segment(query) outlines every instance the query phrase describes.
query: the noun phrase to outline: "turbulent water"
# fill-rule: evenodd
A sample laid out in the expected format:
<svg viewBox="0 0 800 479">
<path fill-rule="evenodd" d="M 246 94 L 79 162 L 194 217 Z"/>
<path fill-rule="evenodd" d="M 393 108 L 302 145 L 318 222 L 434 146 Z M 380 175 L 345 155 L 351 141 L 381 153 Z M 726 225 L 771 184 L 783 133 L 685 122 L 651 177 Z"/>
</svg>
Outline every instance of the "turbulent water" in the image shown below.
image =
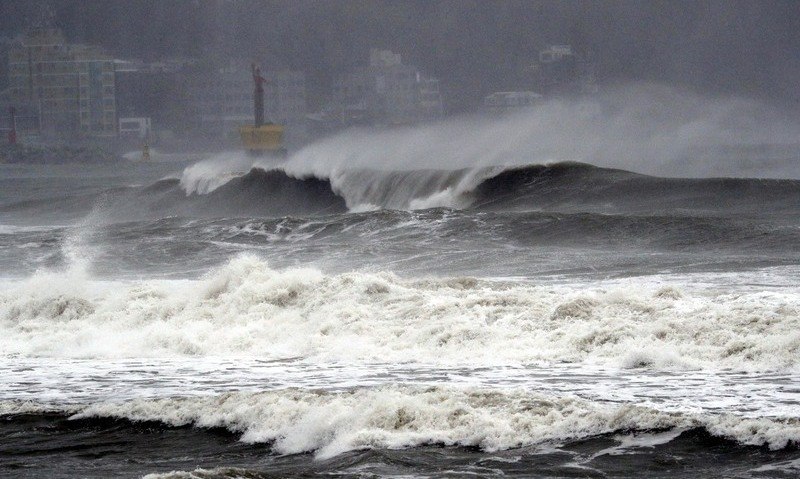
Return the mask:
<svg viewBox="0 0 800 479">
<path fill-rule="evenodd" d="M 798 477 L 800 462 L 800 181 L 791 179 L 665 178 L 571 162 L 451 169 L 335 167 L 328 171 L 248 160 L 233 154 L 195 163 L 129 164 L 110 166 L 1 166 L 0 180 L 0 477 L 15 477 L 357 477 Z"/>
</svg>

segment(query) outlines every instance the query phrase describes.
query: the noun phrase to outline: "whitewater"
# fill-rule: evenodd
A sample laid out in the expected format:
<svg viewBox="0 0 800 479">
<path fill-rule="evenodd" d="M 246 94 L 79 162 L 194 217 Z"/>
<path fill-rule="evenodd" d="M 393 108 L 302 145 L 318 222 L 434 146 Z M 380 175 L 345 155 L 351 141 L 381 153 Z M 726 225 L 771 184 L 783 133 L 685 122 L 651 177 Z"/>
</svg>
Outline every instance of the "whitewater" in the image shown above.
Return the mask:
<svg viewBox="0 0 800 479">
<path fill-rule="evenodd" d="M 86 166 L 0 165 L 0 476 L 13 477 L 259 478 L 264 477 L 642 477 L 792 477 L 800 473 L 800 191 L 795 150 L 786 143 L 796 129 L 744 101 L 709 102 L 648 89 L 636 108 L 603 104 L 546 103 L 540 110 L 491 121 L 471 119 L 393 131 L 352 130 L 305 147 L 282 163 L 227 151 L 201 160 Z M 682 114 L 641 118 L 659 104 L 670 101 Z M 750 174 L 760 161 L 766 174 Z"/>
<path fill-rule="evenodd" d="M 8 355 L 37 357 L 104 358 L 239 356 L 272 360 L 298 358 L 329 362 L 413 362 L 442 365 L 489 365 L 572 362 L 619 366 L 798 371 L 800 364 L 800 293 L 796 286 L 800 268 L 789 271 L 792 284 L 768 289 L 748 286 L 720 291 L 719 284 L 677 288 L 665 277 L 623 279 L 583 284 L 539 286 L 533 282 L 463 278 L 404 280 L 391 273 L 348 273 L 328 276 L 315 269 L 274 270 L 253 255 L 242 255 L 198 281 L 97 282 L 70 275 L 38 274 L 22 283 L 6 284 L 0 299 L 0 346 Z M 689 277 L 699 284 L 703 276 Z"/>
</svg>

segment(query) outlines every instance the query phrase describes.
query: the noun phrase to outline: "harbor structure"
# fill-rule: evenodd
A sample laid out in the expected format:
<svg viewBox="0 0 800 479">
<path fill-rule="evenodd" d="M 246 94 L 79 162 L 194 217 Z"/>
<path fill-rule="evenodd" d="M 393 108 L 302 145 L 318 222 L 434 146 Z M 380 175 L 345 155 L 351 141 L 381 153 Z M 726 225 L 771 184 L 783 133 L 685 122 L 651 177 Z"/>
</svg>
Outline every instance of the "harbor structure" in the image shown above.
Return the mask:
<svg viewBox="0 0 800 479">
<path fill-rule="evenodd" d="M 186 107 L 195 130 L 204 134 L 222 138 L 238 130 L 241 126 L 253 124 L 254 113 L 253 94 L 253 78 L 250 65 L 241 60 L 222 67 L 189 68 L 182 73 L 186 87 Z M 286 142 L 292 144 L 302 143 L 305 137 L 306 95 L 305 76 L 302 72 L 267 66 L 259 70 L 259 77 L 263 79 L 262 85 L 263 91 L 263 122 L 280 124 L 285 126 Z"/>
</svg>

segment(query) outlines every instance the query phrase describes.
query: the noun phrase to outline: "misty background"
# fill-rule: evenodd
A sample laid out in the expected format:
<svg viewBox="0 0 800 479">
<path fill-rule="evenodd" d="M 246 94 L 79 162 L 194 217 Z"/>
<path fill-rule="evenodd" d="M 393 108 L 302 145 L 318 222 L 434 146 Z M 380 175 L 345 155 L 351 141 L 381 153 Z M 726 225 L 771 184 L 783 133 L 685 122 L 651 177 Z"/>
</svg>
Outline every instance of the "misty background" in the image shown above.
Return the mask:
<svg viewBox="0 0 800 479">
<path fill-rule="evenodd" d="M 166 57 L 189 57 L 210 59 L 255 58 L 305 73 L 310 110 L 326 104 L 334 77 L 364 62 L 371 48 L 389 49 L 402 55 L 403 60 L 440 79 L 445 111 L 450 114 L 475 109 L 491 91 L 524 89 L 526 80 L 525 68 L 547 44 L 567 44 L 592 59 L 600 86 L 640 80 L 690 88 L 695 92 L 755 98 L 794 109 L 800 107 L 800 3 L 793 1 L 567 1 L 412 0 L 408 1 L 357 0 L 314 1 L 142 0 L 133 1 L 5 0 L 0 3 L 0 35 L 12 37 L 40 19 L 43 11 L 51 11 L 53 22 L 73 42 L 101 45 L 117 57 L 151 61 Z"/>
</svg>

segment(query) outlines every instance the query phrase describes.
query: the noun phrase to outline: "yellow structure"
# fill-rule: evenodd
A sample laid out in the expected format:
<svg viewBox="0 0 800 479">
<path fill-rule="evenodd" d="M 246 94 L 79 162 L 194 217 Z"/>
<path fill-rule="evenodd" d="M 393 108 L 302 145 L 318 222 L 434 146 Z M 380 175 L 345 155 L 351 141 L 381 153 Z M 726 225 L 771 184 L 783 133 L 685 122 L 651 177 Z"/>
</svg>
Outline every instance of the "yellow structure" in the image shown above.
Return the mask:
<svg viewBox="0 0 800 479">
<path fill-rule="evenodd" d="M 283 146 L 283 142 L 284 126 L 277 124 L 268 124 L 259 126 L 248 125 L 241 126 L 239 130 L 242 143 L 247 151 L 253 154 L 260 154 L 269 153 L 281 155 L 285 154 L 286 150 Z"/>
</svg>

